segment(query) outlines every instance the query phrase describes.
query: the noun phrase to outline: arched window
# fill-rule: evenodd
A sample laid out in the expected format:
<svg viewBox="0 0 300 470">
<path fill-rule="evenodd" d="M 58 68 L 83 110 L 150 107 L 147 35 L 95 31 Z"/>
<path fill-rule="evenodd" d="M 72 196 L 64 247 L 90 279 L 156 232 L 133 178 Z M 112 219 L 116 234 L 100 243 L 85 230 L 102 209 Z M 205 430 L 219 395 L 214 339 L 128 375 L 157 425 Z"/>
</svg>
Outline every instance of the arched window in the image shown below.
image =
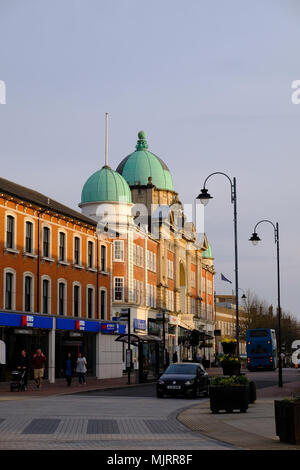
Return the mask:
<svg viewBox="0 0 300 470">
<path fill-rule="evenodd" d="M 4 308 L 7 310 L 15 310 L 16 292 L 16 275 L 15 271 L 11 268 L 6 268 L 4 271 Z"/>
<path fill-rule="evenodd" d="M 100 290 L 100 319 L 103 320 L 107 319 L 107 293 L 106 289 L 102 288 Z"/>
<path fill-rule="evenodd" d="M 67 311 L 67 284 L 65 280 L 63 279 L 59 279 L 58 282 L 58 314 L 62 316 L 65 315 L 66 315 Z"/>
<path fill-rule="evenodd" d="M 23 282 L 23 308 L 25 312 L 33 312 L 34 308 L 34 278 L 33 274 L 28 272 L 29 273 L 24 273 Z"/>
<path fill-rule="evenodd" d="M 76 317 L 80 317 L 81 315 L 81 287 L 80 283 L 76 282 L 74 282 L 73 285 L 73 316 Z"/>
<path fill-rule="evenodd" d="M 42 313 L 47 314 L 51 313 L 51 279 L 47 276 L 42 276 L 41 282 L 42 294 L 41 303 L 42 301 L 41 309 Z"/>
<path fill-rule="evenodd" d="M 50 231 L 49 227 L 45 226 L 43 228 L 42 238 L 43 242 L 42 255 L 43 257 L 50 258 Z"/>
<path fill-rule="evenodd" d="M 6 229 L 6 248 L 13 249 L 15 248 L 15 217 L 11 215 L 8 215 L 6 221 L 7 224 Z"/>
<path fill-rule="evenodd" d="M 25 224 L 25 252 L 28 253 L 33 253 L 33 223 L 29 221 L 26 221 Z"/>
</svg>

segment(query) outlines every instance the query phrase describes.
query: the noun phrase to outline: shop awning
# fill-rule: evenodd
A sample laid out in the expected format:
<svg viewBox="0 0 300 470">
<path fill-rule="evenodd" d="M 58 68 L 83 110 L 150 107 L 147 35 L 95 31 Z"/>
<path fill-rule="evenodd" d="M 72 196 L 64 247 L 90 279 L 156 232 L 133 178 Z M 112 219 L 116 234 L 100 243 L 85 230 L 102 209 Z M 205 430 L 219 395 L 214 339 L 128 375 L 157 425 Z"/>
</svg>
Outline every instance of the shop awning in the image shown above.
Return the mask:
<svg viewBox="0 0 300 470">
<path fill-rule="evenodd" d="M 138 345 L 140 343 L 161 342 L 162 342 L 162 339 L 156 336 L 152 335 L 144 335 L 130 334 L 130 344 L 134 345 Z M 120 342 L 128 343 L 128 334 L 121 334 L 114 340 Z"/>
</svg>

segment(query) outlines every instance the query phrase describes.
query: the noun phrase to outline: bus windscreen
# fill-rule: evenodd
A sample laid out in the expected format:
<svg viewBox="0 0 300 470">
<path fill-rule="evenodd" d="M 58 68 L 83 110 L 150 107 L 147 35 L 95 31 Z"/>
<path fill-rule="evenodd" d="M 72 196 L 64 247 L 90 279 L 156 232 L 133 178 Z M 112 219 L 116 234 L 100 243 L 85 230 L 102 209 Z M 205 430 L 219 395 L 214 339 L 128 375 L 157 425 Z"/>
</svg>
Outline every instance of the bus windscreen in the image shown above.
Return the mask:
<svg viewBox="0 0 300 470">
<path fill-rule="evenodd" d="M 268 331 L 266 330 L 252 330 L 254 331 L 250 331 L 250 337 L 267 337 L 268 335 Z"/>
</svg>

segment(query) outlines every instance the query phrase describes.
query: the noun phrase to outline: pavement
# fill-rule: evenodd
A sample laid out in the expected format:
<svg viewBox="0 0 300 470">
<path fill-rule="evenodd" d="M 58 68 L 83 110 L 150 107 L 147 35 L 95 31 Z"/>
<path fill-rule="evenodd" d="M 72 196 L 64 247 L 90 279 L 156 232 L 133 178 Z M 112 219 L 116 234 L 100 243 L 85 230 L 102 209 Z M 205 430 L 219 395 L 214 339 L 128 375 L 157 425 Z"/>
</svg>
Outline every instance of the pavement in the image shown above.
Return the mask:
<svg viewBox="0 0 300 470">
<path fill-rule="evenodd" d="M 242 413 L 236 412 L 232 413 L 220 412 L 217 414 L 212 414 L 209 402 L 201 402 L 194 406 L 185 410 L 177 416 L 178 420 L 192 431 L 201 433 L 201 435 L 208 436 L 222 442 L 233 445 L 240 449 L 247 450 L 300 450 L 300 445 L 291 445 L 280 442 L 279 437 L 276 436 L 275 423 L 274 400 L 277 399 L 289 398 L 293 396 L 300 396 L 300 370 L 290 369 L 284 369 L 283 374 L 284 384 L 282 388 L 274 384 L 277 379 L 278 371 L 272 372 L 245 373 L 248 377 L 257 382 L 257 399 L 254 404 L 250 404 L 246 413 Z"/>
<path fill-rule="evenodd" d="M 131 385 L 127 384 L 127 376 L 116 379 L 88 379 L 87 385 L 79 385 L 75 378 L 71 387 L 67 387 L 65 380 L 59 380 L 54 384 L 44 383 L 42 389 L 37 389 L 31 381 L 27 392 L 10 392 L 8 383 L 0 383 L 0 449 L 58 450 L 93 449 L 120 450 L 136 449 L 171 450 L 238 450 L 264 450 L 299 450 L 300 446 L 293 446 L 281 443 L 275 433 L 274 399 L 300 395 L 300 370 L 283 369 L 284 386 L 280 389 L 277 384 L 278 372 L 244 373 L 257 382 L 257 399 L 255 404 L 249 406 L 247 413 L 226 413 L 212 414 L 209 407 L 209 399 L 156 398 L 154 384 L 135 384 L 135 376 L 131 376 Z M 208 369 L 209 376 L 222 375 L 221 369 Z"/>
</svg>

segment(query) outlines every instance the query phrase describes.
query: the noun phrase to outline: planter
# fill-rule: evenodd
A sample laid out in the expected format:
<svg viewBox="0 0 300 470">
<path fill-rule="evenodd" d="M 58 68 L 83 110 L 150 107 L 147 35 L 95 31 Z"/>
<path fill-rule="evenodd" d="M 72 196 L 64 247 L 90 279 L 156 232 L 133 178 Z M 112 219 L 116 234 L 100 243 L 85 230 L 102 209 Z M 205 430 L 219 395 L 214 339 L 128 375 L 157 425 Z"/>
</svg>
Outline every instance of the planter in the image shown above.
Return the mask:
<svg viewBox="0 0 300 470">
<path fill-rule="evenodd" d="M 213 413 L 216 413 L 221 410 L 225 410 L 228 412 L 233 412 L 233 410 L 237 409 L 241 412 L 245 412 L 248 408 L 249 389 L 248 385 L 236 385 L 230 386 L 214 385 L 209 386 L 210 408 Z"/>
<path fill-rule="evenodd" d="M 256 383 L 254 381 L 250 381 L 249 384 L 249 398 L 248 400 L 250 404 L 251 404 L 255 403 L 256 399 Z"/>
<path fill-rule="evenodd" d="M 275 406 L 276 435 L 279 436 L 281 442 L 289 443 L 295 445 L 300 444 L 300 400 L 294 401 L 283 400 L 279 401 L 275 400 L 274 404 Z"/>
<path fill-rule="evenodd" d="M 236 343 L 224 343 L 226 342 L 220 344 L 222 344 L 224 354 L 228 354 L 235 355 L 236 350 L 237 346 Z"/>
<path fill-rule="evenodd" d="M 233 363 L 225 362 L 221 363 L 221 364 L 223 371 L 223 375 L 230 375 L 228 376 L 236 375 L 240 375 L 241 364 L 239 363 Z"/>
</svg>

